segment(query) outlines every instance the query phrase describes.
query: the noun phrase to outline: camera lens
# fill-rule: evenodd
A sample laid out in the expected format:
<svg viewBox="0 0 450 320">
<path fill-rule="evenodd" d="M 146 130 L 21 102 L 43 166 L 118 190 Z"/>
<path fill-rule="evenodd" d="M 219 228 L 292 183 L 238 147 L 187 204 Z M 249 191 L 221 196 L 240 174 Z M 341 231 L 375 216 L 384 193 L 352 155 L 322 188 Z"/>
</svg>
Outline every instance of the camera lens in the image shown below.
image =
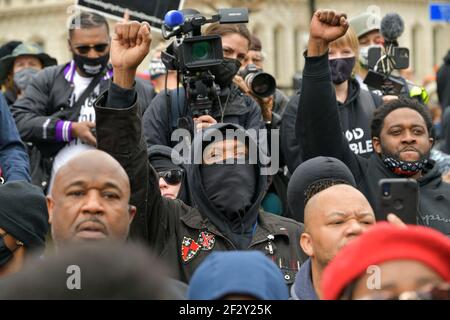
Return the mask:
<svg viewBox="0 0 450 320">
<path fill-rule="evenodd" d="M 192 45 L 192 57 L 194 61 L 210 59 L 211 57 L 211 47 L 209 42 L 205 41 L 200 41 L 202 42 L 197 42 Z"/>
<path fill-rule="evenodd" d="M 262 72 L 254 74 L 251 80 L 251 89 L 255 94 L 256 95 L 263 98 L 270 96 L 274 94 L 276 89 L 276 82 L 274 78 L 269 74 Z"/>
</svg>

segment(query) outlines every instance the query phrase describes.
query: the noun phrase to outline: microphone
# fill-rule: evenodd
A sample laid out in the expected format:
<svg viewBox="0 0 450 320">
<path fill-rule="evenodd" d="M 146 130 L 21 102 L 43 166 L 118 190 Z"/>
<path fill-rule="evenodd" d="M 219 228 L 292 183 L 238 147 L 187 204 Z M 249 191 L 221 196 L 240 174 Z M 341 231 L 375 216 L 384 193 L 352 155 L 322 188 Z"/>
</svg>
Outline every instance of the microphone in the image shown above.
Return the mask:
<svg viewBox="0 0 450 320">
<path fill-rule="evenodd" d="M 396 13 L 388 13 L 382 18 L 380 29 L 381 33 L 387 42 L 393 42 L 400 37 L 404 30 L 404 23 L 402 18 Z"/>
<path fill-rule="evenodd" d="M 168 12 L 167 12 L 164 18 L 164 24 L 169 27 L 172 28 L 177 27 L 175 26 L 181 25 L 184 21 L 184 16 L 182 12 L 177 10 L 172 10 Z"/>
</svg>

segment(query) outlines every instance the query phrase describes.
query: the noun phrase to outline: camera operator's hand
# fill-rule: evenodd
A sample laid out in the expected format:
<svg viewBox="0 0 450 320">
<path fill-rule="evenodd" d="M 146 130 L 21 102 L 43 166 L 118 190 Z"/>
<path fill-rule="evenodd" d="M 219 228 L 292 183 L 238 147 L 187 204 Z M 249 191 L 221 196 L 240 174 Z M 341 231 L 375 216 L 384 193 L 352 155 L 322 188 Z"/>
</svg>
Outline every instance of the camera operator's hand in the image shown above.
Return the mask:
<svg viewBox="0 0 450 320">
<path fill-rule="evenodd" d="M 74 137 L 78 138 L 85 143 L 90 144 L 88 145 L 96 146 L 96 138 L 93 134 L 92 131 L 96 126 L 97 125 L 93 122 L 72 122 L 72 127 L 71 131 L 72 137 Z"/>
<path fill-rule="evenodd" d="M 208 127 L 217 123 L 217 121 L 212 117 L 208 115 L 203 115 L 199 117 L 193 119 L 194 121 L 195 127 L 197 132 L 198 132 Z"/>
<path fill-rule="evenodd" d="M 241 91 L 245 94 L 250 94 L 251 92 L 247 85 L 246 85 L 245 81 L 240 75 L 236 75 L 233 79 L 233 83 L 237 85 Z"/>
<path fill-rule="evenodd" d="M 307 56 L 319 56 L 324 54 L 327 52 L 329 43 L 345 35 L 349 25 L 346 14 L 337 12 L 332 10 L 317 10 L 313 16 L 310 25 L 310 36 L 309 38 Z"/>
<path fill-rule="evenodd" d="M 270 96 L 265 98 L 261 98 L 255 97 L 253 96 L 260 106 L 264 122 L 271 122 L 272 120 L 272 113 L 274 100 L 274 96 Z"/>
<path fill-rule="evenodd" d="M 240 89 L 243 93 L 247 95 L 252 97 L 259 105 L 261 108 L 262 113 L 264 121 L 269 121 L 270 122 L 272 118 L 273 100 L 273 96 L 268 97 L 264 98 L 260 98 L 254 95 L 252 91 L 250 90 L 245 82 L 245 81 L 240 75 L 236 75 L 233 80 L 233 81 Z"/>
<path fill-rule="evenodd" d="M 114 70 L 114 83 L 123 88 L 132 88 L 134 84 L 134 80 L 137 68 L 148 54 L 151 42 L 151 38 L 150 25 L 146 22 L 140 23 L 136 21 L 118 23 L 115 27 L 115 33 L 112 40 L 110 53 L 111 55 L 111 60 Z"/>
<path fill-rule="evenodd" d="M 450 171 L 445 172 L 447 173 L 442 174 L 442 180 L 446 183 L 450 183 Z"/>
</svg>

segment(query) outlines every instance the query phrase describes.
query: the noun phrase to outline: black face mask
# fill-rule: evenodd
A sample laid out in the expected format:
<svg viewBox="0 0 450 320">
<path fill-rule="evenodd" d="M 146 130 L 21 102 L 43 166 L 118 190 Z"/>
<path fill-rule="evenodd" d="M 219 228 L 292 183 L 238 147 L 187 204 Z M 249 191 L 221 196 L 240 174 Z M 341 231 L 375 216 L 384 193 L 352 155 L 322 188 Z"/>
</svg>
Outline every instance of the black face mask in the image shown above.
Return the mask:
<svg viewBox="0 0 450 320">
<path fill-rule="evenodd" d="M 255 166 L 250 164 L 212 164 L 201 166 L 201 175 L 204 189 L 208 198 L 215 207 L 229 219 L 235 219 L 237 212 L 241 217 L 252 204 L 252 201 L 255 194 L 257 180 Z"/>
<path fill-rule="evenodd" d="M 4 241 L 4 238 L 0 236 L 0 267 L 2 267 L 7 264 L 9 260 L 13 257 L 13 253 L 6 245 Z"/>
<path fill-rule="evenodd" d="M 238 60 L 234 59 L 226 59 L 219 65 L 215 66 L 210 69 L 212 74 L 215 76 L 215 83 L 219 85 L 222 89 L 223 88 L 230 86 L 232 82 L 234 77 L 238 72 L 241 66 L 241 64 Z"/>
<path fill-rule="evenodd" d="M 341 58 L 329 60 L 329 64 L 330 66 L 332 79 L 333 83 L 338 84 L 340 84 L 350 79 L 354 65 L 355 65 L 355 57 L 351 57 L 349 58 Z"/>
<path fill-rule="evenodd" d="M 98 58 L 90 58 L 83 56 L 75 54 L 73 56 L 76 65 L 85 75 L 94 77 L 95 76 L 101 73 L 106 67 L 108 63 L 110 55 L 109 56 L 109 53 L 105 55 Z"/>
</svg>

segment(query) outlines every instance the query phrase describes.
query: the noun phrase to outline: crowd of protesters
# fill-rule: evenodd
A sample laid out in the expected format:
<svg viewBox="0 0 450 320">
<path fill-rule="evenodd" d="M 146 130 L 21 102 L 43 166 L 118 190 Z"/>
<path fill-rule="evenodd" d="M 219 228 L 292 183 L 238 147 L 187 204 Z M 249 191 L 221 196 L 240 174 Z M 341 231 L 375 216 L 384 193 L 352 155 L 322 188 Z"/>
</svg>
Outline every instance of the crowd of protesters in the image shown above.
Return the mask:
<svg viewBox="0 0 450 320">
<path fill-rule="evenodd" d="M 159 44 L 150 54 L 152 39 L 149 23 L 124 20 L 110 30 L 107 20 L 99 14 L 83 11 L 73 18 L 66 36 L 73 60 L 60 64 L 36 44 L 12 40 L 0 48 L 0 182 L 0 299 L 258 299 L 279 300 L 360 299 L 450 299 L 450 123 L 450 50 L 436 77 L 441 114 L 439 132 L 431 116 L 427 93 L 407 88 L 399 95 L 385 94 L 363 82 L 369 72 L 368 49 L 383 46 L 384 40 L 380 32 L 380 18 L 369 12 L 353 17 L 331 10 L 317 10 L 312 17 L 300 90 L 290 98 L 277 88 L 268 97 L 255 94 L 241 73 L 249 65 L 262 72 L 266 56 L 261 41 L 242 24 L 209 24 L 202 34 L 221 36 L 224 61 L 209 68 L 215 94 L 205 114 L 192 114 L 192 91 L 182 73 L 167 68 L 162 55 L 168 44 Z M 409 212 L 408 224 L 395 211 L 384 215 L 380 201 L 380 179 L 408 178 L 417 184 L 418 199 L 416 212 Z M 69 286 L 68 265 L 82 269 L 83 291 L 76 290 L 78 278 Z M 138 77 L 137 69 L 150 53 L 149 78 Z M 276 162 L 275 170 L 266 170 Z"/>
</svg>

